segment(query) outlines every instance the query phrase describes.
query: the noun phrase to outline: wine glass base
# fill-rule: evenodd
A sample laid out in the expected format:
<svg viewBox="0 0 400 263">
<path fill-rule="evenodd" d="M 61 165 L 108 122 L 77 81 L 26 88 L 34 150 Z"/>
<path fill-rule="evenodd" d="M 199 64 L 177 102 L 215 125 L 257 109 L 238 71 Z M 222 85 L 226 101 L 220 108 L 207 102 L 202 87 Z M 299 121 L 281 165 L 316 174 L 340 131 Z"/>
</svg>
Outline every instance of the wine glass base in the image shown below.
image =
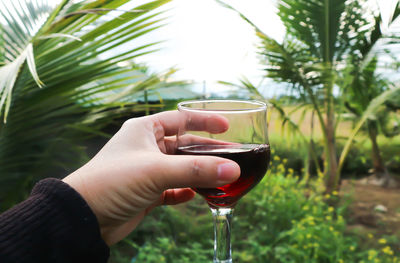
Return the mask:
<svg viewBox="0 0 400 263">
<path fill-rule="evenodd" d="M 229 260 L 214 260 L 213 263 L 232 263 L 232 259 L 227 259 Z"/>
</svg>

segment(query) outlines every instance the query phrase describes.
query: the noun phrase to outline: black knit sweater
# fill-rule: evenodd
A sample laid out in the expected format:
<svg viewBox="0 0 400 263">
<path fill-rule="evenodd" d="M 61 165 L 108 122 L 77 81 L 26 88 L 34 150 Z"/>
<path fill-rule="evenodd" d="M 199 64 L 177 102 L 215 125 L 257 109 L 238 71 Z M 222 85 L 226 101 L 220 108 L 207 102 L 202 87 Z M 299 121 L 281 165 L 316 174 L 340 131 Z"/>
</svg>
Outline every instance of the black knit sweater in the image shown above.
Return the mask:
<svg viewBox="0 0 400 263">
<path fill-rule="evenodd" d="M 73 189 L 62 181 L 55 179 L 46 179 L 39 182 L 34 188 L 28 199 L 0 215 L 0 263 L 6 263 L 10 262 L 21 263 L 27 262 L 34 263 L 38 262 L 65 263 L 93 262 L 98 263 L 107 262 L 109 255 L 109 249 L 101 237 L 97 219 L 83 198 Z"/>
</svg>

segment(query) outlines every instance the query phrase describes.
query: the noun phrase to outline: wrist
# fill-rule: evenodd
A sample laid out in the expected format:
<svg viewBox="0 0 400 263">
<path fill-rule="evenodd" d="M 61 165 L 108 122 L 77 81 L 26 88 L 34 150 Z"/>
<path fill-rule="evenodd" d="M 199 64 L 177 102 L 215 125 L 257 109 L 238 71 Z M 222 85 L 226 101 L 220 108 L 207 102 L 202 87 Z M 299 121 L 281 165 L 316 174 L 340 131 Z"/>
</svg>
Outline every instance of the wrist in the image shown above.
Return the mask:
<svg viewBox="0 0 400 263">
<path fill-rule="evenodd" d="M 101 219 L 100 213 L 99 215 L 98 210 L 92 200 L 93 200 L 90 196 L 90 194 L 82 177 L 76 174 L 72 174 L 62 179 L 63 182 L 67 184 L 77 192 L 83 199 L 87 204 L 95 216 L 98 222 L 101 231 L 102 228 L 103 222 Z"/>
</svg>

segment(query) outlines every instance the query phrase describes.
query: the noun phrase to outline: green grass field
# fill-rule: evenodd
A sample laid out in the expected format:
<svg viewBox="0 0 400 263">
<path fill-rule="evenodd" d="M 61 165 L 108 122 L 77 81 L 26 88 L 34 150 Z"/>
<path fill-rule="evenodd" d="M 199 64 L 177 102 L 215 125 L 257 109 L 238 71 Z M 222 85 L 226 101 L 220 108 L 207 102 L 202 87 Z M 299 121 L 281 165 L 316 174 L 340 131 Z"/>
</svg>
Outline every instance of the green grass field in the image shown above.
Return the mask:
<svg viewBox="0 0 400 263">
<path fill-rule="evenodd" d="M 291 120 L 298 125 L 298 130 L 288 127 L 287 122 L 284 126 L 277 109 L 270 108 L 268 128 L 271 147 L 276 150 L 276 154 L 284 158 L 288 159 L 288 166 L 299 172 L 304 165 L 304 160 L 308 153 L 304 138 L 308 141 L 312 138 L 315 144 L 316 152 L 322 156 L 322 133 L 316 115 L 314 117 L 314 124 L 312 120 L 313 118 L 311 111 L 304 112 L 298 111 L 291 113 L 296 107 L 294 106 L 288 106 L 284 108 L 286 114 L 290 115 Z M 343 169 L 343 174 L 357 177 L 361 176 L 365 176 L 372 167 L 371 158 L 371 143 L 364 129 L 360 130 L 354 141 Z M 400 169 L 400 136 L 389 138 L 379 134 L 378 141 L 383 159 L 391 172 L 397 176 Z M 353 128 L 353 123 L 347 120 L 345 121 L 339 119 L 339 123 L 337 127 L 337 154 L 339 156 L 344 145 Z"/>
</svg>

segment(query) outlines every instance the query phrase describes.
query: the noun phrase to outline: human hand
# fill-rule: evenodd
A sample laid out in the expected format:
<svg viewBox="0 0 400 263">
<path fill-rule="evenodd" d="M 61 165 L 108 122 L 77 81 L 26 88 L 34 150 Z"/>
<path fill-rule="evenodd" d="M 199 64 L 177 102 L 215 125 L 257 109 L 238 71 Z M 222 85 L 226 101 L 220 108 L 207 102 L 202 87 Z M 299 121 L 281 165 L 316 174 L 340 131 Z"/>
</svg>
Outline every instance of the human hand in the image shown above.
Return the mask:
<svg viewBox="0 0 400 263">
<path fill-rule="evenodd" d="M 210 156 L 170 155 L 176 151 L 176 135 L 180 126 L 184 124 L 186 116 L 176 111 L 169 111 L 145 117 L 131 119 L 125 122 L 121 128 L 99 152 L 94 158 L 78 170 L 62 180 L 75 189 L 86 201 L 98 219 L 103 239 L 109 245 L 116 243 L 131 232 L 151 209 L 159 205 L 172 205 L 188 201 L 193 198 L 195 194 L 189 187 L 218 187 L 234 181 L 240 176 L 240 167 L 231 160 Z M 220 133 L 227 130 L 229 124 L 225 118 L 216 116 L 199 115 L 191 116 L 192 130 L 206 131 L 212 133 Z"/>
</svg>

